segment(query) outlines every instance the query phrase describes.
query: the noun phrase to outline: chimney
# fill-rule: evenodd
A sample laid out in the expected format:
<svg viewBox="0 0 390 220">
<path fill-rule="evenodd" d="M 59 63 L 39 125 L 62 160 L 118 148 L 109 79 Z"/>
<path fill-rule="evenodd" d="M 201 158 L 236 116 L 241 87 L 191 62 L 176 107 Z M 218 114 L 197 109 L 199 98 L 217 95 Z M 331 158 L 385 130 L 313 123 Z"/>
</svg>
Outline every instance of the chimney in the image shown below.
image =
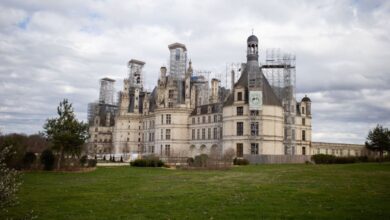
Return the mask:
<svg viewBox="0 0 390 220">
<path fill-rule="evenodd" d="M 235 73 L 233 69 L 231 72 L 231 90 L 232 92 L 234 88 L 235 78 Z"/>
</svg>

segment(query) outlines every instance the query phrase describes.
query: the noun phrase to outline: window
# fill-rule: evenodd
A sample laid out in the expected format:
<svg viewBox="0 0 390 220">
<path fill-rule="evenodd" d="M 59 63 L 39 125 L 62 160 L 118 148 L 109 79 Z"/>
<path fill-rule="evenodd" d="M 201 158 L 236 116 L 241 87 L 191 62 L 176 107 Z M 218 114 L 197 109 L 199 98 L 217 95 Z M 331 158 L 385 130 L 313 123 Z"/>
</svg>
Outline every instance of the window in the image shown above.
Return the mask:
<svg viewBox="0 0 390 220">
<path fill-rule="evenodd" d="M 179 61 L 180 59 L 180 50 L 181 49 L 177 48 L 176 47 L 175 56 L 176 61 Z"/>
<path fill-rule="evenodd" d="M 335 149 L 332 149 L 332 155 L 335 155 Z"/>
<path fill-rule="evenodd" d="M 168 108 L 173 108 L 173 103 L 172 102 L 168 102 Z"/>
<path fill-rule="evenodd" d="M 211 128 L 208 128 L 208 139 L 211 139 Z"/>
<path fill-rule="evenodd" d="M 242 101 L 242 92 L 238 92 L 237 95 L 237 101 Z"/>
<path fill-rule="evenodd" d="M 306 139 L 306 137 L 305 130 L 302 130 L 302 140 L 305 141 Z"/>
<path fill-rule="evenodd" d="M 164 119 L 164 115 L 162 113 L 161 118 L 161 124 L 165 124 L 163 123 Z"/>
<path fill-rule="evenodd" d="M 171 124 L 171 114 L 167 114 L 166 117 L 166 124 Z"/>
<path fill-rule="evenodd" d="M 257 155 L 259 152 L 259 147 L 258 143 L 251 143 L 251 154 L 253 155 Z"/>
<path fill-rule="evenodd" d="M 214 139 L 218 139 L 217 127 L 216 129 L 216 126 L 213 130 L 213 137 Z"/>
<path fill-rule="evenodd" d="M 251 116 L 258 116 L 259 115 L 259 111 L 257 110 L 251 110 L 250 112 Z"/>
<path fill-rule="evenodd" d="M 193 116 L 192 120 L 192 124 L 195 124 L 195 118 Z"/>
<path fill-rule="evenodd" d="M 205 128 L 203 128 L 202 131 L 202 140 L 206 139 L 205 138 Z"/>
<path fill-rule="evenodd" d="M 306 108 L 302 107 L 302 114 L 305 114 L 305 109 Z"/>
<path fill-rule="evenodd" d="M 208 123 L 211 123 L 211 115 L 209 115 L 208 118 Z"/>
<path fill-rule="evenodd" d="M 169 90 L 168 93 L 168 98 L 172 99 L 174 96 L 174 90 Z"/>
<path fill-rule="evenodd" d="M 95 131 L 96 132 L 98 132 L 98 128 L 96 126 Z"/>
<path fill-rule="evenodd" d="M 166 129 L 166 133 L 165 137 L 166 135 L 166 140 L 170 140 L 171 136 L 171 130 L 170 129 Z"/>
<path fill-rule="evenodd" d="M 222 139 L 223 133 L 223 128 L 221 126 L 220 130 L 220 134 L 219 139 Z"/>
<path fill-rule="evenodd" d="M 170 155 L 170 145 L 165 145 L 165 156 L 169 157 Z"/>
<path fill-rule="evenodd" d="M 243 157 L 243 144 L 241 143 L 237 143 L 236 148 L 236 156 L 239 157 Z"/>
<path fill-rule="evenodd" d="M 252 122 L 251 125 L 251 135 L 253 136 L 257 136 L 259 135 L 259 131 L 257 130 L 259 130 L 259 126 L 258 122 Z"/>
<path fill-rule="evenodd" d="M 237 136 L 242 136 L 243 134 L 243 122 L 237 122 L 236 133 L 237 131 Z"/>
<path fill-rule="evenodd" d="M 239 116 L 243 115 L 243 107 L 241 106 L 236 108 L 238 109 L 236 110 L 237 112 L 238 117 Z"/>
<path fill-rule="evenodd" d="M 205 116 L 203 116 L 202 119 L 202 123 L 203 123 L 207 122 L 205 120 Z"/>
<path fill-rule="evenodd" d="M 198 120 L 198 124 L 200 124 L 200 117 L 196 118 L 198 119 L 197 122 Z"/>
<path fill-rule="evenodd" d="M 195 129 L 192 129 L 192 140 L 195 140 Z"/>
<path fill-rule="evenodd" d="M 161 129 L 161 140 L 163 140 L 163 129 Z"/>
<path fill-rule="evenodd" d="M 200 137 L 200 129 L 197 129 L 197 138 L 199 141 Z"/>
<path fill-rule="evenodd" d="M 305 125 L 305 118 L 302 118 L 302 125 Z"/>
<path fill-rule="evenodd" d="M 292 129 L 292 140 L 295 140 L 296 138 L 295 129 Z"/>
<path fill-rule="evenodd" d="M 317 148 L 317 154 L 320 154 L 320 148 Z"/>
<path fill-rule="evenodd" d="M 304 147 L 302 147 L 302 155 L 306 155 L 306 148 Z"/>
<path fill-rule="evenodd" d="M 217 115 L 214 115 L 214 122 L 217 122 Z"/>
</svg>

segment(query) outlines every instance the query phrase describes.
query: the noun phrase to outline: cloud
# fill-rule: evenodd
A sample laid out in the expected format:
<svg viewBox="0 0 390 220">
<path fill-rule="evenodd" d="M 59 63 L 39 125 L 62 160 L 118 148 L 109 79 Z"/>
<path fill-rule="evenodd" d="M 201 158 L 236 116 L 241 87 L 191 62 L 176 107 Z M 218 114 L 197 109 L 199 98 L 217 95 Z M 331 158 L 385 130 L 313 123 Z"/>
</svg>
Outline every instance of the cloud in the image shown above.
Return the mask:
<svg viewBox="0 0 390 220">
<path fill-rule="evenodd" d="M 309 94 L 313 102 L 313 140 L 320 141 L 362 143 L 369 129 L 379 123 L 390 126 L 390 62 L 390 3 L 386 1 L 213 1 L 59 1 L 52 2 L 8 0 L 0 2 L 0 109 L 0 129 L 4 132 L 18 132 L 33 133 L 41 130 L 45 119 L 55 116 L 55 108 L 63 98 L 67 98 L 73 103 L 79 119 L 86 119 L 87 103 L 98 99 L 99 79 L 106 76 L 117 79 L 116 89 L 121 90 L 123 80 L 128 74 L 126 63 L 133 58 L 145 61 L 145 87 L 150 90 L 155 86 L 160 66 L 168 64 L 168 44 L 175 42 L 185 43 L 196 70 L 212 70 L 214 75 L 224 76 L 227 63 L 245 61 L 245 42 L 252 29 L 259 38 L 261 57 L 263 61 L 266 48 L 278 48 L 297 55 L 297 99 Z"/>
</svg>

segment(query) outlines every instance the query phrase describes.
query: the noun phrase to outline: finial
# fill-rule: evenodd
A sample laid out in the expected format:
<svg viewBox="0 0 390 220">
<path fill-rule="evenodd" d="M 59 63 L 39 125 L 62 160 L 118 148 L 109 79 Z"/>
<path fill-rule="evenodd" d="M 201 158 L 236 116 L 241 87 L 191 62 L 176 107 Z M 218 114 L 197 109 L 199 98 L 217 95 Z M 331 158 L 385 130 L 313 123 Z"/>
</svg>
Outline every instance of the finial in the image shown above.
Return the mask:
<svg viewBox="0 0 390 220">
<path fill-rule="evenodd" d="M 254 29 L 252 27 L 252 34 L 253 36 Z"/>
</svg>

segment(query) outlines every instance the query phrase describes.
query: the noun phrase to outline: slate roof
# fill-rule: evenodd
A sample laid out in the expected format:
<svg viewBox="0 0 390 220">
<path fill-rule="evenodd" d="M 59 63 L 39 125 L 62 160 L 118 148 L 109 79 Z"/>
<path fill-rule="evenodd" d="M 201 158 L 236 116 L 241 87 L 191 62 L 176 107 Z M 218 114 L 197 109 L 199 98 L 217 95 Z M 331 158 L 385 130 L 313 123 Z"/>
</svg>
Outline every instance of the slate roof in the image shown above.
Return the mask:
<svg viewBox="0 0 390 220">
<path fill-rule="evenodd" d="M 273 90 L 268 81 L 264 75 L 260 67 L 258 69 L 258 74 L 262 74 L 263 95 L 262 99 L 264 105 L 282 106 L 281 102 L 280 101 L 275 94 Z M 246 65 L 246 66 L 238 81 L 235 83 L 234 87 L 241 86 L 245 88 L 245 94 L 244 98 L 246 105 L 248 102 L 248 65 Z M 234 95 L 235 94 L 231 93 L 224 104 L 224 106 L 228 106 L 233 104 L 234 102 Z"/>
</svg>

